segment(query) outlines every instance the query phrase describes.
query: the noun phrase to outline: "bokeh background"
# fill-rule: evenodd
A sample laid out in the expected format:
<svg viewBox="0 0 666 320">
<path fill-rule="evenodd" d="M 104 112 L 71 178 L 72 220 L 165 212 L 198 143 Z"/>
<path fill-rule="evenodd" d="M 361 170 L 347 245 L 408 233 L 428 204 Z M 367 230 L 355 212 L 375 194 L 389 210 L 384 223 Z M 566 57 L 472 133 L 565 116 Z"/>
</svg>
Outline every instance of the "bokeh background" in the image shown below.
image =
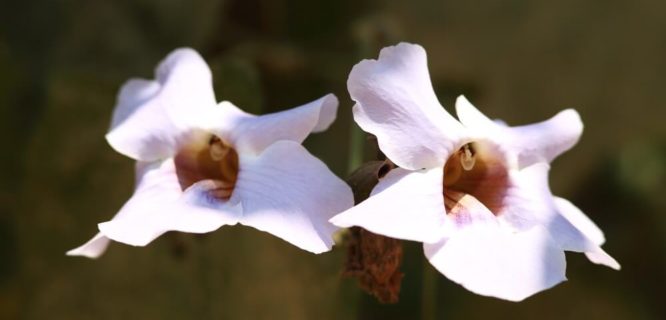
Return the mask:
<svg viewBox="0 0 666 320">
<path fill-rule="evenodd" d="M 666 319 L 666 6 L 663 2 L 642 0 L 552 1 L 391 1 L 369 0 L 310 1 L 264 0 L 4 1 L 0 5 L 0 211 L 0 319 L 529 319 Z M 267 234 L 243 226 L 226 227 L 205 236 L 169 233 L 143 249 L 114 243 L 98 261 L 64 256 L 64 252 L 85 242 L 96 232 L 96 224 L 111 218 L 133 191 L 133 162 L 114 152 L 104 140 L 118 88 L 129 77 L 152 77 L 153 68 L 172 49 L 186 45 L 198 49 L 212 67 L 218 100 L 229 100 L 251 112 L 264 113 L 299 105 L 333 91 L 341 100 L 339 119 L 328 132 L 309 137 L 305 145 L 343 178 L 365 157 L 349 151 L 351 141 L 365 143 L 351 119 L 351 101 L 345 87 L 348 72 L 359 59 L 376 57 L 380 48 L 401 41 L 416 42 L 426 47 L 433 84 L 443 104 L 450 110 L 455 96 L 465 93 L 484 113 L 516 125 L 542 120 L 565 108 L 576 107 L 585 122 L 585 132 L 578 146 L 555 161 L 550 178 L 553 192 L 571 199 L 605 230 L 608 241 L 604 248 L 624 265 L 620 273 L 590 263 L 580 254 L 567 254 L 569 281 L 517 304 L 473 295 L 437 273 L 426 261 L 418 244 L 405 242 L 404 281 L 399 304 L 382 306 L 357 288 L 355 281 L 339 277 L 346 252 L 342 247 L 320 256 L 311 255 Z"/>
</svg>

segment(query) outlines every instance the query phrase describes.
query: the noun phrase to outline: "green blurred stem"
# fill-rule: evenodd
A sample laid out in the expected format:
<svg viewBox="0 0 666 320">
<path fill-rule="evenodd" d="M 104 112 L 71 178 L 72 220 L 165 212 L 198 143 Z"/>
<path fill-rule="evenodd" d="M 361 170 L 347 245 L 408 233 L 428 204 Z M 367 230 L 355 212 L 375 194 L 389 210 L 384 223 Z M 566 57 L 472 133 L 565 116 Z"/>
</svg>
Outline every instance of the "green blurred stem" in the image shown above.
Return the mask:
<svg viewBox="0 0 666 320">
<path fill-rule="evenodd" d="M 434 269 L 426 260 L 423 261 L 422 282 L 423 280 L 422 287 L 421 312 L 421 320 L 433 320 L 436 318 L 437 282 L 437 275 Z"/>
<path fill-rule="evenodd" d="M 364 158 L 365 137 L 365 133 L 352 122 L 350 129 L 350 134 L 351 142 L 349 148 L 348 169 L 348 173 L 352 172 L 356 169 L 360 167 L 363 162 Z"/>
</svg>

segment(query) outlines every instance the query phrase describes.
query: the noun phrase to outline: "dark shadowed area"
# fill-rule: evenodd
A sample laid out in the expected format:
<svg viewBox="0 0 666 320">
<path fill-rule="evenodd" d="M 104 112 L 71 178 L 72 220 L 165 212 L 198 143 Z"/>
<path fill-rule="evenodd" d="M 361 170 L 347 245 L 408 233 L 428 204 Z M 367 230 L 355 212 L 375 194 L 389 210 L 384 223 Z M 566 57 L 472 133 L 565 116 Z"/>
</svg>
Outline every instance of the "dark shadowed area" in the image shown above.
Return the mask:
<svg viewBox="0 0 666 320">
<path fill-rule="evenodd" d="M 666 319 L 666 195 L 666 4 L 648 0 L 628 1 L 388 1 L 370 0 L 308 1 L 269 0 L 7 1 L 0 3 L 0 279 L 0 319 Z M 130 77 L 152 78 L 155 65 L 174 48 L 188 46 L 197 49 L 211 65 L 218 100 L 229 100 L 250 113 L 266 113 L 303 104 L 333 91 L 340 99 L 339 117 L 329 131 L 311 136 L 304 145 L 342 178 L 374 155 L 369 143 L 365 156 L 349 152 L 352 139 L 360 136 L 351 116 L 352 102 L 345 88 L 351 66 L 365 58 L 376 58 L 380 48 L 402 41 L 418 43 L 427 49 L 432 82 L 443 105 L 451 112 L 456 95 L 465 94 L 483 113 L 515 125 L 541 121 L 566 108 L 577 108 L 586 126 L 580 143 L 553 163 L 550 181 L 553 193 L 572 200 L 606 232 L 605 249 L 623 265 L 620 273 L 591 263 L 581 254 L 567 253 L 567 282 L 518 304 L 474 295 L 439 274 L 424 258 L 420 244 L 405 242 L 402 289 L 399 304 L 382 305 L 361 291 L 353 280 L 341 278 L 346 251 L 338 246 L 330 253 L 314 256 L 268 234 L 243 226 L 224 227 L 207 235 L 169 233 L 142 249 L 116 243 L 98 260 L 65 256 L 64 252 L 87 241 L 97 230 L 96 224 L 110 219 L 133 192 L 133 161 L 113 151 L 104 140 L 119 86 Z"/>
</svg>

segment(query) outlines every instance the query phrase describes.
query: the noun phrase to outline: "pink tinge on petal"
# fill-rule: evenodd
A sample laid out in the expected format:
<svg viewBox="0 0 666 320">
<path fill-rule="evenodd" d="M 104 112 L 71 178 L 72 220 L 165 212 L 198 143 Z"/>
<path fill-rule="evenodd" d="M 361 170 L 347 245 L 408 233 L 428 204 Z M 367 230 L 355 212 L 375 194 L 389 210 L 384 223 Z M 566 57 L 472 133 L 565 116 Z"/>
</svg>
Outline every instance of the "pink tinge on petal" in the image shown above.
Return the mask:
<svg viewBox="0 0 666 320">
<path fill-rule="evenodd" d="M 232 195 L 234 186 L 219 180 L 201 180 L 188 187 L 183 193 L 181 200 L 188 204 L 203 207 L 213 208 L 225 205 Z"/>
<path fill-rule="evenodd" d="M 496 218 L 492 212 L 483 204 L 471 195 L 460 192 L 450 190 L 444 194 L 445 206 L 447 210 L 447 220 L 454 223 L 453 224 L 456 229 L 460 229 L 477 224 L 497 224 Z"/>
</svg>

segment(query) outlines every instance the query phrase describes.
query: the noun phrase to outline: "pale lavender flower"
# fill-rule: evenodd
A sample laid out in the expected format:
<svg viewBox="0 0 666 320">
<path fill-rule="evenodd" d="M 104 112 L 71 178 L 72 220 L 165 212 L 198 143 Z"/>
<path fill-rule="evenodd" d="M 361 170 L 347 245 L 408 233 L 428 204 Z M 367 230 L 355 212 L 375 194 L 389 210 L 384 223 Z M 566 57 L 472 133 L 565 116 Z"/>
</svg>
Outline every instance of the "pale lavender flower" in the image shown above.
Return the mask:
<svg viewBox="0 0 666 320">
<path fill-rule="evenodd" d="M 135 193 L 111 221 L 99 224 L 100 233 L 87 243 L 66 253 L 94 258 L 103 253 L 110 239 L 132 245 L 143 246 L 167 231 L 206 233 L 225 225 L 243 224 L 275 235 L 302 249 L 316 253 L 330 250 L 333 243 L 332 234 L 338 229 L 328 222 L 330 217 L 354 205 L 350 188 L 330 171 L 325 164 L 310 154 L 300 143 L 311 133 L 326 130 L 336 117 L 338 101 L 334 95 L 330 94 L 308 104 L 285 111 L 259 116 L 247 114 L 228 102 L 216 103 L 210 71 L 204 60 L 193 49 L 178 49 L 168 55 L 156 70 L 156 80 L 133 79 L 128 81 L 120 90 L 107 140 L 115 150 L 137 161 L 136 172 L 137 179 Z"/>
<path fill-rule="evenodd" d="M 365 60 L 356 65 L 349 75 L 348 89 L 356 104 L 353 110 L 355 120 L 361 128 L 377 137 L 380 149 L 397 167 L 381 179 L 367 200 L 330 220 L 339 227 L 359 226 L 375 233 L 396 238 L 423 242 L 425 254 L 431 264 L 447 277 L 475 293 L 515 301 L 521 300 L 565 280 L 566 263 L 564 251 L 584 252 L 592 262 L 619 269 L 619 264 L 599 247 L 604 241 L 603 233 L 588 217 L 567 200 L 551 195 L 548 183 L 549 162 L 576 144 L 582 132 L 583 125 L 577 112 L 571 109 L 563 111 L 546 121 L 525 126 L 511 127 L 488 119 L 462 96 L 456 102 L 457 120 L 444 110 L 436 97 L 430 81 L 425 50 L 417 45 L 403 43 L 382 50 L 377 60 Z"/>
</svg>

